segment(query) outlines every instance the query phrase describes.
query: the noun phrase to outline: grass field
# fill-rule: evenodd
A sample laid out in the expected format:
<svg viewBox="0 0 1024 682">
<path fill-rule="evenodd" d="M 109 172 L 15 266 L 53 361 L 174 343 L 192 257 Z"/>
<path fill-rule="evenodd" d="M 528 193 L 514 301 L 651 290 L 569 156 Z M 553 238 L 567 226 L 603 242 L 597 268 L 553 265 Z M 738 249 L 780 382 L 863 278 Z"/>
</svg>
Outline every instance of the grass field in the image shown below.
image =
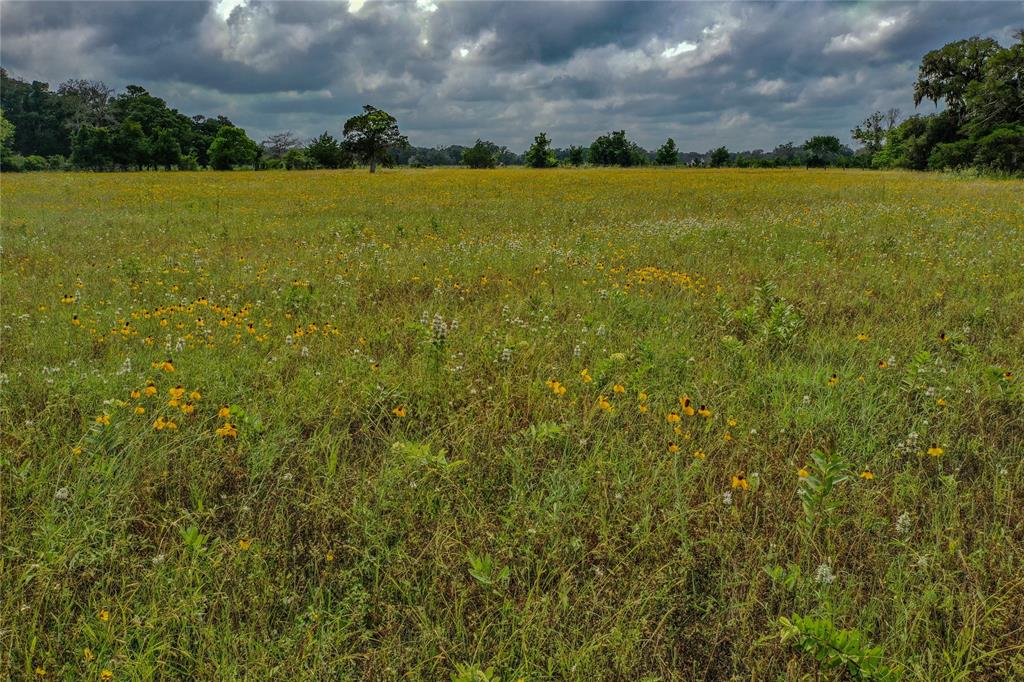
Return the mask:
<svg viewBox="0 0 1024 682">
<path fill-rule="evenodd" d="M 748 680 L 819 679 L 1000 680 L 1024 677 L 1024 183 L 878 172 L 650 170 L 427 170 L 389 172 L 52 174 L 5 176 L 2 183 L 2 453 L 0 490 L 0 677 L 98 679 Z"/>
</svg>

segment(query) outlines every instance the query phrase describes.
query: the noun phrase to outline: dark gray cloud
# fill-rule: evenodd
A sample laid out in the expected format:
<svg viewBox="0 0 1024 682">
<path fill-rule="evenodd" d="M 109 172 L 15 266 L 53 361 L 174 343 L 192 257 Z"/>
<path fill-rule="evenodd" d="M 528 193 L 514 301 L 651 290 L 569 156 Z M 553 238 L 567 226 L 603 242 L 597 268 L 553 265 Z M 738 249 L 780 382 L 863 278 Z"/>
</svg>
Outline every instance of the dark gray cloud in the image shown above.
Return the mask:
<svg viewBox="0 0 1024 682">
<path fill-rule="evenodd" d="M 1013 30 L 1024 26 L 1024 2 L 837 3 L 511 2 L 377 1 L 263 2 L 255 0 L 215 0 L 211 2 L 4 2 L 0 2 L 0 63 L 15 75 L 57 83 L 70 77 L 99 78 L 116 87 L 140 83 L 185 113 L 226 114 L 256 137 L 287 128 L 309 137 L 324 130 L 337 131 L 342 120 L 368 102 L 392 111 L 417 145 L 467 143 L 479 136 L 522 149 L 539 129 L 548 131 L 558 146 L 586 143 L 602 132 L 625 127 L 639 143 L 653 148 L 672 135 L 683 149 L 704 150 L 722 143 L 734 148 L 763 148 L 821 133 L 848 134 L 849 128 L 874 108 L 913 108 L 909 92 L 922 54 L 951 40 L 980 34 L 1008 42 Z"/>
</svg>

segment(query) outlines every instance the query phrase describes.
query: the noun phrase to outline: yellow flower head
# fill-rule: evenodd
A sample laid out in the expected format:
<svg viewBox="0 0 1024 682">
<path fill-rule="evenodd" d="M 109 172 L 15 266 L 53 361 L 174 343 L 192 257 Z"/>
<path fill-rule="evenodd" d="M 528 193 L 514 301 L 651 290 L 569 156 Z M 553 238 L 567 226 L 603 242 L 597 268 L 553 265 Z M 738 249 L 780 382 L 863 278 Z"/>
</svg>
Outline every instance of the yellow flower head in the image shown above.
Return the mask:
<svg viewBox="0 0 1024 682">
<path fill-rule="evenodd" d="M 697 414 L 705 418 L 710 418 L 712 414 L 712 411 L 704 405 L 702 405 L 697 409 Z"/>
<path fill-rule="evenodd" d="M 668 452 L 674 454 L 679 452 L 680 451 L 680 447 L 674 442 L 670 442 L 668 446 Z"/>
<path fill-rule="evenodd" d="M 666 414 L 666 419 L 668 423 L 679 423 L 681 420 L 679 413 L 674 411 Z"/>
<path fill-rule="evenodd" d="M 218 411 L 218 417 L 226 419 L 230 417 L 230 407 L 227 405 L 222 405 Z"/>
<path fill-rule="evenodd" d="M 224 438 L 237 438 L 238 430 L 231 422 L 226 422 L 215 430 L 215 434 Z"/>
<path fill-rule="evenodd" d="M 808 478 L 810 475 L 810 473 L 806 466 L 805 466 L 798 470 L 797 475 L 801 478 Z"/>
<path fill-rule="evenodd" d="M 113 674 L 112 670 L 106 668 L 101 671 L 100 675 L 100 679 L 104 681 L 109 681 L 113 679 Z"/>
<path fill-rule="evenodd" d="M 693 457 L 700 460 L 706 460 L 706 454 L 703 450 L 699 449 L 692 453 Z"/>
<path fill-rule="evenodd" d="M 105 609 L 99 610 L 97 615 L 99 620 L 102 622 L 106 622 L 110 620 L 110 615 L 109 611 Z"/>
<path fill-rule="evenodd" d="M 827 385 L 830 387 L 835 387 L 839 382 L 839 378 L 837 374 L 832 374 L 827 381 Z"/>
<path fill-rule="evenodd" d="M 736 489 L 748 490 L 750 486 L 743 472 L 741 472 L 732 476 L 731 488 Z"/>
<path fill-rule="evenodd" d="M 927 451 L 928 455 L 935 457 L 941 456 L 945 450 L 933 442 Z"/>
<path fill-rule="evenodd" d="M 584 383 L 590 383 L 593 379 L 589 372 L 588 368 L 584 368 L 580 373 L 580 377 L 581 376 Z"/>
<path fill-rule="evenodd" d="M 238 540 L 238 545 L 241 550 L 248 550 L 251 546 L 253 540 L 246 538 L 242 538 Z"/>
<path fill-rule="evenodd" d="M 392 409 L 392 413 L 396 416 L 400 418 L 404 418 L 406 416 L 407 412 L 405 407 L 400 405 Z"/>
<path fill-rule="evenodd" d="M 96 417 L 95 422 L 103 426 L 108 426 L 111 422 L 110 416 L 108 414 L 104 414 Z"/>
<path fill-rule="evenodd" d="M 615 384 L 613 387 L 613 392 L 617 394 L 621 394 L 625 392 L 625 390 L 626 390 L 624 386 L 620 384 Z"/>
<path fill-rule="evenodd" d="M 873 480 L 875 476 L 873 472 L 869 469 L 865 469 L 859 476 L 861 478 L 865 480 Z"/>
</svg>

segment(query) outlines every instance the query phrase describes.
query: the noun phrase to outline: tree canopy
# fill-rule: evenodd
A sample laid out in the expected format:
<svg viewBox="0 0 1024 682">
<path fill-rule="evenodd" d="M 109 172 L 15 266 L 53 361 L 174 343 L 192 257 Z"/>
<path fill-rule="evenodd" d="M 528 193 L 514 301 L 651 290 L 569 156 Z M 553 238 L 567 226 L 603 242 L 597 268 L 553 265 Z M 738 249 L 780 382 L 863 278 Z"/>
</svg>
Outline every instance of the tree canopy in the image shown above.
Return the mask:
<svg viewBox="0 0 1024 682">
<path fill-rule="evenodd" d="M 370 105 L 365 105 L 363 114 L 351 117 L 344 123 L 343 132 L 346 145 L 359 160 L 368 164 L 371 173 L 375 173 L 378 162 L 387 165 L 392 164 L 391 151 L 408 145 L 408 139 L 401 134 L 395 117 Z"/>
</svg>

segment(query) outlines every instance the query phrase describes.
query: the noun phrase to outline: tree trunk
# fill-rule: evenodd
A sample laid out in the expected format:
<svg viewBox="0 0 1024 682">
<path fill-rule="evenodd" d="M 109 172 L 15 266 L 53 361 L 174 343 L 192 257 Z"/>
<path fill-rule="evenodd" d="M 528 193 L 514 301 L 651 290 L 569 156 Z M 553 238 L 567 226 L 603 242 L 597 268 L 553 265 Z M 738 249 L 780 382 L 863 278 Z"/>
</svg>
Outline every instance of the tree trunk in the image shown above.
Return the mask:
<svg viewBox="0 0 1024 682">
<path fill-rule="evenodd" d="M 370 160 L 370 173 L 375 173 L 376 170 L 377 160 L 375 157 L 371 157 Z"/>
</svg>

